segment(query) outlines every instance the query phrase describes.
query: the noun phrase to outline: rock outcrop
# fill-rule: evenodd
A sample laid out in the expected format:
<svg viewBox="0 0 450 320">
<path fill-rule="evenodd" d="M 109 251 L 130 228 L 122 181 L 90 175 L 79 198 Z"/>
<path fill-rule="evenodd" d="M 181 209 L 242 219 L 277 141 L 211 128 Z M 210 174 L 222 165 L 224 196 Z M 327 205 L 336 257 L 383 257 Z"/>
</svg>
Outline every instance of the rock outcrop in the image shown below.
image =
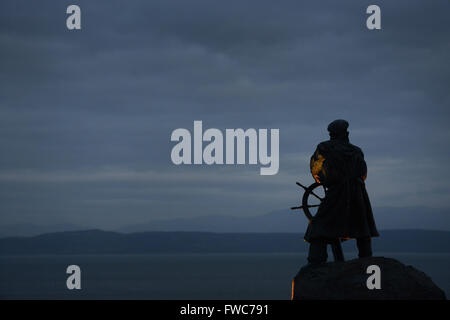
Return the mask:
<svg viewBox="0 0 450 320">
<path fill-rule="evenodd" d="M 329 299 L 334 300 L 439 300 L 446 299 L 445 293 L 438 287 L 433 282 L 426 274 L 411 266 L 407 266 L 394 259 L 381 257 L 373 257 L 369 258 L 357 259 L 344 262 L 333 262 L 316 265 L 307 265 L 300 270 L 293 281 L 292 296 L 293 300 Z M 368 289 L 367 281 L 374 273 L 367 273 L 367 268 L 372 265 L 377 265 L 380 269 L 380 279 L 381 289 Z"/>
</svg>

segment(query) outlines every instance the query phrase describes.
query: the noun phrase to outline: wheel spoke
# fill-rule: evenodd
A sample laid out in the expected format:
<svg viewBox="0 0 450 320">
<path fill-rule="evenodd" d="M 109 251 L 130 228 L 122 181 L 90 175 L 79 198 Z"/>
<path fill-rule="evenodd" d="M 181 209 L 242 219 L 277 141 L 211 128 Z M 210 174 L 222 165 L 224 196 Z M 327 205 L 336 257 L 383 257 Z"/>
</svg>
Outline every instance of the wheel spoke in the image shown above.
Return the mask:
<svg viewBox="0 0 450 320">
<path fill-rule="evenodd" d="M 298 182 L 295 183 L 306 191 L 308 188 L 300 183 Z"/>
<path fill-rule="evenodd" d="M 309 205 L 306 207 L 310 208 L 315 207 L 320 207 L 320 204 L 316 204 L 318 205 Z"/>
<path fill-rule="evenodd" d="M 309 193 L 311 194 L 321 201 L 324 199 L 322 198 L 317 195 L 312 191 Z"/>
</svg>

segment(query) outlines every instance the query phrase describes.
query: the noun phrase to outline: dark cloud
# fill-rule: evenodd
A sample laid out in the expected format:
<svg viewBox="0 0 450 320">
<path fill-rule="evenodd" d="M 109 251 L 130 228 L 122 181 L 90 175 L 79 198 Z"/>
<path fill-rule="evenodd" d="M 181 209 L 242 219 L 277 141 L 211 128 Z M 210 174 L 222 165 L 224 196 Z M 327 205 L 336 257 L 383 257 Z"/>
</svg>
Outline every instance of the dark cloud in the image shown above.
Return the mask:
<svg viewBox="0 0 450 320">
<path fill-rule="evenodd" d="M 38 1 L 8 1 L 1 2 L 0 9 L 0 177 L 2 222 L 57 220 L 111 227 L 155 218 L 215 214 L 251 215 L 290 206 L 297 196 L 293 183 L 300 178 L 308 180 L 308 158 L 319 141 L 326 139 L 326 125 L 337 117 L 349 120 L 352 141 L 364 149 L 369 166 L 369 187 L 375 205 L 420 205 L 447 207 L 450 175 L 444 164 L 448 162 L 450 84 L 448 1 L 378 1 L 382 11 L 382 31 L 370 31 L 365 28 L 365 9 L 370 3 L 366 1 L 282 1 L 139 1 L 76 1 L 82 9 L 82 31 L 72 32 L 65 28 L 65 9 L 71 2 Z M 170 133 L 179 126 L 191 129 L 194 120 L 203 120 L 205 128 L 280 128 L 280 173 L 273 177 L 259 177 L 259 167 L 176 167 L 170 161 Z"/>
</svg>

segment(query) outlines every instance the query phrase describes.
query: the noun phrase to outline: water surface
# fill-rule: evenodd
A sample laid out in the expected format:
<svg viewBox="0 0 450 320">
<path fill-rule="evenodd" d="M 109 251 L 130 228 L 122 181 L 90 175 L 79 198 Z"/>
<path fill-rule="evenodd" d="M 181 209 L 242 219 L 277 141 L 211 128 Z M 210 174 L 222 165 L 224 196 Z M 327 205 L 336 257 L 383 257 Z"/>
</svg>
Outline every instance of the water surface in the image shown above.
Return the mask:
<svg viewBox="0 0 450 320">
<path fill-rule="evenodd" d="M 0 256 L 0 298 L 7 299 L 220 299 L 289 299 L 292 279 L 302 265 L 306 264 L 306 253 L 266 254 L 181 254 L 119 255 L 47 255 L 25 256 Z M 395 258 L 406 264 L 412 265 L 425 273 L 450 296 L 450 254 L 396 253 L 380 253 L 376 255 Z M 66 285 L 66 267 L 72 264 L 79 265 L 82 271 L 82 290 L 67 290 Z M 355 258 L 356 253 L 346 253 L 346 259 Z"/>
</svg>

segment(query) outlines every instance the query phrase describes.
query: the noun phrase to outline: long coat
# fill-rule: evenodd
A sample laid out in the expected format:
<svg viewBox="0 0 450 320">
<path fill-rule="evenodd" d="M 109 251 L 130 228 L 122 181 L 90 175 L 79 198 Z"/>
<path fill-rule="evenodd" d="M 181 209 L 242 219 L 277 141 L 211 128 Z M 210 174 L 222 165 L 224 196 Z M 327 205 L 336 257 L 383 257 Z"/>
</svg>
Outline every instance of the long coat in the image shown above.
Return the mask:
<svg viewBox="0 0 450 320">
<path fill-rule="evenodd" d="M 349 143 L 348 139 L 333 139 L 319 144 L 311 159 L 311 171 L 316 180 L 321 182 L 327 189 L 326 195 L 312 221 L 309 225 L 304 237 L 307 242 L 319 238 L 324 239 L 374 237 L 379 235 L 375 223 L 369 198 L 364 183 L 367 173 L 367 168 L 363 153 L 360 148 Z"/>
</svg>

